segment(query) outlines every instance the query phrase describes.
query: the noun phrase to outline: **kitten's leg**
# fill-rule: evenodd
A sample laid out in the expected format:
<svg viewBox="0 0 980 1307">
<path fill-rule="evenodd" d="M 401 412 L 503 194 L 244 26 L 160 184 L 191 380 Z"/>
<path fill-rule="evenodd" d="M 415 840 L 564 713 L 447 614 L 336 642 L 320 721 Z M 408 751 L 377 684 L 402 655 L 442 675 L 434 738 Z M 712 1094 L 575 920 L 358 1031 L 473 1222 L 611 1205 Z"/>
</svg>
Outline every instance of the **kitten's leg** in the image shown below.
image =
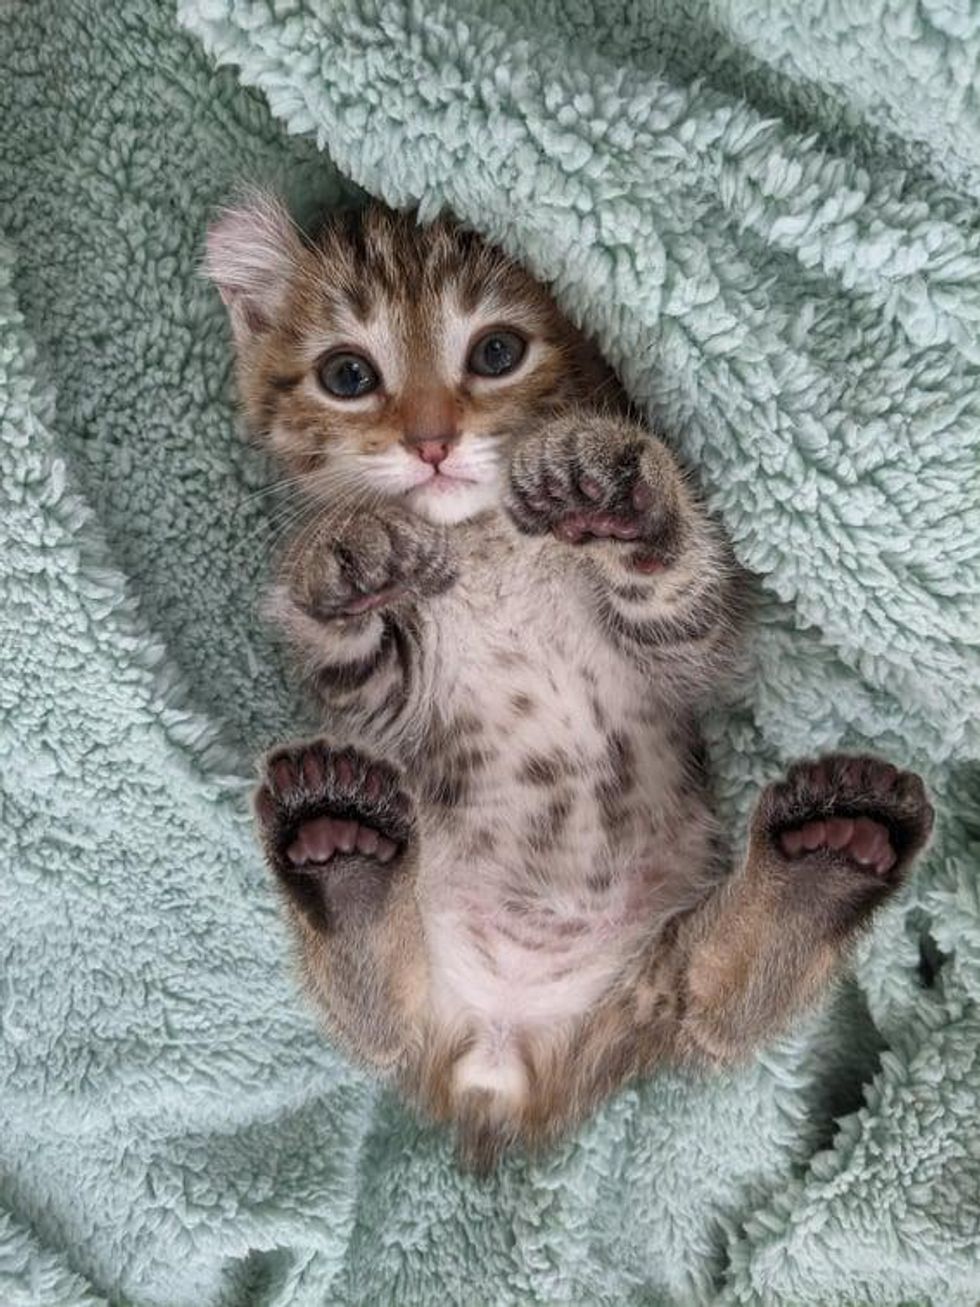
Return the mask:
<svg viewBox="0 0 980 1307">
<path fill-rule="evenodd" d="M 714 1066 L 738 1062 L 786 1028 L 792 1018 L 826 990 L 873 911 L 897 891 L 932 832 L 933 813 L 920 778 L 873 758 L 835 755 L 793 766 L 784 782 L 769 786 L 760 797 L 751 825 L 747 856 L 743 867 L 693 911 L 673 919 L 652 941 L 637 973 L 595 1008 L 567 1041 L 539 1057 L 537 1119 L 529 1128 L 544 1138 L 577 1120 L 622 1085 L 668 1061 Z"/>
<path fill-rule="evenodd" d="M 328 516 L 300 534 L 287 551 L 267 606 L 304 658 L 309 675 L 331 706 L 385 719 L 389 723 L 412 709 L 412 691 L 417 688 L 422 632 L 418 617 L 419 602 L 450 588 L 457 576 L 447 531 L 391 506 L 380 512 L 363 510 L 342 518 Z"/>
<path fill-rule="evenodd" d="M 266 760 L 263 780 L 255 795 L 255 809 L 266 858 L 280 886 L 297 939 L 307 983 L 335 1029 L 357 1056 L 376 1066 L 394 1066 L 402 1058 L 417 1027 L 425 989 L 425 963 L 414 889 L 418 853 L 414 805 L 396 769 L 351 748 L 335 748 L 322 739 L 273 751 Z"/>
<path fill-rule="evenodd" d="M 683 997 L 675 1011 L 677 1053 L 723 1061 L 743 1056 L 784 1027 L 790 1018 L 823 990 L 875 909 L 896 892 L 931 833 L 933 813 L 920 777 L 873 758 L 836 755 L 792 766 L 784 782 L 769 786 L 760 797 L 751 825 L 746 864 L 701 907 L 676 924 L 676 957 L 682 971 L 670 988 Z"/>
<path fill-rule="evenodd" d="M 513 448 L 506 505 L 519 531 L 530 534 L 550 533 L 578 558 L 586 589 L 588 607 L 607 636 L 628 655 L 656 665 L 659 674 L 682 690 L 714 680 L 721 667 L 731 659 L 738 627 L 740 577 L 727 545 L 689 489 L 680 468 L 666 447 L 645 429 L 625 419 L 576 410 L 556 418 Z"/>
</svg>

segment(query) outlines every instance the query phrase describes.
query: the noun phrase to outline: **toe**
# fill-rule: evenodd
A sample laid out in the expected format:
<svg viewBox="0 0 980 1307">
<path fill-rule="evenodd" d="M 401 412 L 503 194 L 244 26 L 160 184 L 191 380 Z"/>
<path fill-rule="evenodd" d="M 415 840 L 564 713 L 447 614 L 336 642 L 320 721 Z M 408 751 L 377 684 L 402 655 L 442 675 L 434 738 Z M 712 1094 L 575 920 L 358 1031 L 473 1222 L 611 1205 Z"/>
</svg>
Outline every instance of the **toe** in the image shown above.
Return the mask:
<svg viewBox="0 0 980 1307">
<path fill-rule="evenodd" d="M 843 849 L 851 840 L 853 833 L 854 823 L 851 819 L 837 817 L 828 819 L 825 824 L 826 830 L 826 842 L 829 847 L 837 851 Z"/>
<path fill-rule="evenodd" d="M 367 772 L 364 779 L 364 795 L 369 801 L 374 802 L 380 797 L 383 784 L 383 775 L 377 767 L 370 767 Z"/>
<path fill-rule="evenodd" d="M 273 762 L 270 771 L 270 777 L 275 787 L 280 793 L 284 793 L 296 787 L 296 774 L 290 761 L 283 757 Z"/>
<path fill-rule="evenodd" d="M 846 848 L 847 854 L 863 867 L 871 868 L 884 860 L 890 851 L 890 846 L 887 832 L 883 826 L 867 817 L 861 817 L 854 820 L 854 830 L 850 841 Z"/>
<path fill-rule="evenodd" d="M 826 766 L 822 761 L 818 761 L 809 768 L 807 775 L 808 786 L 811 791 L 822 794 L 827 790 L 828 784 L 828 778 Z"/>
<path fill-rule="evenodd" d="M 379 836 L 376 852 L 377 859 L 383 863 L 388 863 L 395 855 L 397 851 L 397 847 L 395 843 L 383 836 Z"/>
<path fill-rule="evenodd" d="M 348 820 L 335 820 L 333 823 L 335 844 L 337 849 L 345 853 L 353 852 L 356 846 L 358 829 L 357 822 Z"/>
<path fill-rule="evenodd" d="M 581 514 L 571 514 L 555 524 L 554 533 L 559 539 L 569 543 L 577 543 L 582 540 L 588 530 Z"/>
<path fill-rule="evenodd" d="M 381 837 L 378 832 L 367 826 L 358 826 L 356 841 L 356 847 L 358 851 L 369 856 L 376 854 Z"/>
<path fill-rule="evenodd" d="M 903 804 L 910 808 L 921 810 L 929 818 L 931 823 L 932 811 L 924 784 L 920 776 L 915 773 L 906 771 L 898 773 L 894 786 L 896 795 Z"/>
<path fill-rule="evenodd" d="M 894 787 L 899 775 L 898 769 L 892 764 L 885 762 L 880 762 L 875 765 L 873 776 L 877 787 L 884 791 L 891 791 Z"/>
<path fill-rule="evenodd" d="M 299 829 L 296 839 L 287 854 L 292 861 L 300 863 L 320 863 L 328 861 L 335 851 L 337 846 L 335 835 L 336 822 L 330 817 L 320 817 L 305 823 Z"/>
<path fill-rule="evenodd" d="M 309 790 L 318 791 L 322 788 L 324 781 L 324 769 L 322 761 L 313 750 L 309 750 L 303 755 L 301 763 L 301 770 L 304 783 Z"/>
<path fill-rule="evenodd" d="M 875 871 L 880 875 L 885 875 L 893 869 L 897 862 L 897 855 L 889 842 L 875 864 Z"/>
<path fill-rule="evenodd" d="M 785 854 L 790 857 L 798 856 L 803 850 L 803 835 L 801 830 L 797 829 L 783 831 L 780 836 L 780 844 Z"/>
<path fill-rule="evenodd" d="M 800 831 L 803 848 L 811 851 L 825 844 L 826 840 L 826 831 L 825 822 L 821 820 L 805 823 Z"/>
<path fill-rule="evenodd" d="M 608 533 L 617 539 L 626 540 L 633 540 L 639 538 L 641 531 L 640 524 L 634 521 L 630 521 L 622 518 L 610 517 L 608 523 Z"/>
<path fill-rule="evenodd" d="M 654 493 L 651 487 L 647 483 L 640 481 L 633 489 L 631 497 L 631 501 L 636 510 L 641 511 L 646 511 L 652 506 L 654 499 Z"/>
<path fill-rule="evenodd" d="M 254 801 L 256 814 L 260 822 L 264 825 L 268 825 L 272 823 L 277 813 L 277 804 L 272 794 L 266 786 L 262 786 L 256 793 Z"/>
</svg>

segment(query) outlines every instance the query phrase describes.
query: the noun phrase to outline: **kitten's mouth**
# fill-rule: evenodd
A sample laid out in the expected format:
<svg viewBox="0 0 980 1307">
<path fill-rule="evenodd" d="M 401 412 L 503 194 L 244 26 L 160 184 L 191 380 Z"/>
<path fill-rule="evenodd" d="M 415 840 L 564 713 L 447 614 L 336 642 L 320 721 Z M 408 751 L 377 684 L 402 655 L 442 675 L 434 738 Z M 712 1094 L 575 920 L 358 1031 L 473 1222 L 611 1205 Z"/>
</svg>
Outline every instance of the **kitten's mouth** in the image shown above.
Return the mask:
<svg viewBox="0 0 980 1307">
<path fill-rule="evenodd" d="M 462 488 L 479 484 L 475 478 L 451 471 L 445 471 L 434 469 L 431 474 L 411 487 L 408 494 L 433 493 L 438 495 L 451 493 Z"/>
<path fill-rule="evenodd" d="M 458 487 L 476 484 L 473 478 L 450 472 L 436 471 L 416 489 L 431 490 L 437 493 L 447 493 Z"/>
<path fill-rule="evenodd" d="M 404 496 L 407 505 L 411 510 L 434 522 L 450 525 L 464 521 L 491 507 L 496 498 L 495 485 L 481 477 L 454 471 L 434 470 L 430 475 L 410 488 Z"/>
</svg>

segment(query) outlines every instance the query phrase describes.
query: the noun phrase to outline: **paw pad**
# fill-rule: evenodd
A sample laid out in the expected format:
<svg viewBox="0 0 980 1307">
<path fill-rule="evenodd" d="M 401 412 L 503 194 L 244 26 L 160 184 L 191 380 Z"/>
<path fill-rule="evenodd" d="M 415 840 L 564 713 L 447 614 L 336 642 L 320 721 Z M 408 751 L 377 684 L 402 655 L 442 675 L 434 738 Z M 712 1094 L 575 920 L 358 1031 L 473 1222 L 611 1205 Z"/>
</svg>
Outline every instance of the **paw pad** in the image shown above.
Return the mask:
<svg viewBox="0 0 980 1307">
<path fill-rule="evenodd" d="M 822 850 L 841 855 L 862 870 L 882 879 L 906 866 L 927 841 L 933 822 L 933 811 L 920 778 L 873 757 L 833 755 L 821 759 L 797 763 L 789 770 L 786 780 L 769 788 L 762 810 L 766 825 L 782 853 L 792 861 Z"/>
<path fill-rule="evenodd" d="M 373 828 L 350 819 L 346 820 L 323 816 L 299 825 L 296 837 L 286 850 L 286 856 L 293 865 L 302 866 L 310 863 L 321 864 L 328 862 L 336 853 L 348 854 L 356 852 L 375 857 L 382 863 L 390 862 L 397 852 L 397 844 Z"/>
<path fill-rule="evenodd" d="M 265 778 L 256 795 L 255 808 L 265 840 L 282 870 L 321 866 L 339 855 L 361 854 L 384 864 L 391 862 L 410 837 L 410 804 L 394 769 L 351 749 L 333 749 L 322 740 L 311 744 L 278 751 L 268 758 Z"/>
<path fill-rule="evenodd" d="M 518 448 L 511 469 L 508 507 L 519 528 L 531 534 L 550 532 L 566 543 L 577 545 L 593 540 L 609 540 L 640 545 L 638 553 L 626 556 L 636 570 L 650 574 L 661 570 L 674 560 L 679 549 L 680 527 L 677 473 L 666 450 L 647 434 L 616 420 L 574 416 L 558 421 L 542 440 Z"/>
<path fill-rule="evenodd" d="M 881 876 L 886 875 L 895 865 L 897 857 L 885 826 L 867 817 L 850 818 L 833 817 L 809 822 L 801 826 L 782 831 L 779 837 L 780 846 L 787 857 L 793 858 L 824 848 L 843 854 L 863 868 Z"/>
</svg>

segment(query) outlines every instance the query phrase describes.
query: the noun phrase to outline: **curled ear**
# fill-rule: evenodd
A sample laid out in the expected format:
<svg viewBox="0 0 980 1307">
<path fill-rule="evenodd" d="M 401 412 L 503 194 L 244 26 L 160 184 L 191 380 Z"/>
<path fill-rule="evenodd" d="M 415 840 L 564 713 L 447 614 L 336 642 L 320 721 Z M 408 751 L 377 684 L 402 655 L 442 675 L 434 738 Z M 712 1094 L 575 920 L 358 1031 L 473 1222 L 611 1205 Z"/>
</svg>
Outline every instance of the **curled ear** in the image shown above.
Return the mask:
<svg viewBox="0 0 980 1307">
<path fill-rule="evenodd" d="M 226 209 L 208 229 L 204 271 L 217 287 L 228 310 L 236 341 L 240 346 L 252 337 L 269 329 L 283 306 L 291 276 L 302 254 L 303 246 L 299 233 L 283 204 L 274 195 L 255 191 L 239 206 Z"/>
</svg>

